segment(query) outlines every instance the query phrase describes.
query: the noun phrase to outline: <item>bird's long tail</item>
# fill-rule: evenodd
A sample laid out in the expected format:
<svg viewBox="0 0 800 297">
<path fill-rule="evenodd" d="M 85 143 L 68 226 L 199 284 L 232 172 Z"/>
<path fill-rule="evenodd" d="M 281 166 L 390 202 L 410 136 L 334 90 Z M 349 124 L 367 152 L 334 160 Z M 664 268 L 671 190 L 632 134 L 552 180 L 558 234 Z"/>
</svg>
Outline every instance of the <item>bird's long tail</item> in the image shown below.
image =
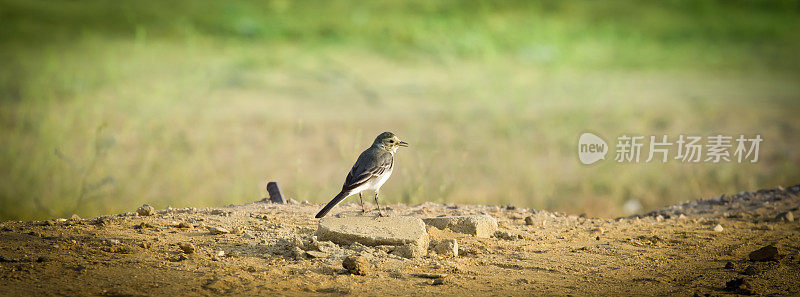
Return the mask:
<svg viewBox="0 0 800 297">
<path fill-rule="evenodd" d="M 315 218 L 321 218 L 325 216 L 329 211 L 347 197 L 348 197 L 350 193 L 346 191 L 342 191 L 336 196 L 316 214 Z"/>
</svg>

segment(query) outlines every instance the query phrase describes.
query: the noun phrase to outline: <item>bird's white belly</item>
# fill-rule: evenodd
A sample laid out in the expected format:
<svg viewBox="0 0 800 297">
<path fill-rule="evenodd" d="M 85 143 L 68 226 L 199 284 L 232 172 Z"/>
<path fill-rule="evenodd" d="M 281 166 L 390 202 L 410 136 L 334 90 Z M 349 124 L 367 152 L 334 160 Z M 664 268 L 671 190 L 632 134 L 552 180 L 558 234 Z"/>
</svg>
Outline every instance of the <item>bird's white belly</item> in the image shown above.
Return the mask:
<svg viewBox="0 0 800 297">
<path fill-rule="evenodd" d="M 366 183 L 366 185 L 365 190 L 369 190 L 376 191 L 387 181 L 390 176 L 392 172 L 393 168 L 391 168 L 385 172 L 381 175 L 376 178 L 373 179 Z"/>
</svg>

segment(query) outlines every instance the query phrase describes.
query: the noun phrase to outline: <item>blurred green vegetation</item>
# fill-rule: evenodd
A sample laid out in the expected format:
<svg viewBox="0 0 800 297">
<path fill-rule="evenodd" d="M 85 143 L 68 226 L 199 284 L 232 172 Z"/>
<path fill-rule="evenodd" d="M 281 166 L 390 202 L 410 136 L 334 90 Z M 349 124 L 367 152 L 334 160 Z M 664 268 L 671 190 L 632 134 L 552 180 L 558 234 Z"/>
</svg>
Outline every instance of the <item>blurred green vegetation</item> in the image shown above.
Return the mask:
<svg viewBox="0 0 800 297">
<path fill-rule="evenodd" d="M 263 197 L 266 180 L 279 181 L 284 192 L 295 199 L 326 203 L 339 189 L 352 162 L 380 131 L 391 130 L 413 145 L 398 156 L 398 171 L 382 192 L 383 201 L 417 203 L 424 201 L 505 204 L 608 216 L 625 214 L 622 205 L 632 199 L 649 208 L 729 192 L 795 184 L 800 180 L 800 120 L 800 57 L 800 1 L 374 1 L 72 1 L 0 0 L 0 199 L 0 219 L 31 219 L 76 214 L 88 216 L 131 210 L 145 202 L 157 207 L 210 206 L 249 202 Z M 666 163 L 616 164 L 611 156 L 592 167 L 578 164 L 576 138 L 585 131 L 596 132 L 613 145 L 618 135 L 763 135 L 758 164 Z"/>
</svg>

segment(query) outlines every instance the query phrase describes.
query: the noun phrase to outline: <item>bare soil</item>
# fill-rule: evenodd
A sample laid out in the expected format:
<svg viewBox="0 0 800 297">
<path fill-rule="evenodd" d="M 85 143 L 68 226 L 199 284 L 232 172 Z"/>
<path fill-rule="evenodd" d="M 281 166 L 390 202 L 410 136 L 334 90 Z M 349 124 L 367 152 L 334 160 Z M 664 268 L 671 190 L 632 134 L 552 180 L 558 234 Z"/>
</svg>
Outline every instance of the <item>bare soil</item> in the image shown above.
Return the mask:
<svg viewBox="0 0 800 297">
<path fill-rule="evenodd" d="M 448 258 L 432 252 L 422 258 L 404 259 L 385 250 L 361 245 L 342 246 L 313 240 L 318 220 L 312 218 L 322 205 L 305 203 L 280 205 L 264 202 L 210 209 L 165 209 L 148 216 L 131 213 L 86 219 L 78 218 L 29 222 L 6 221 L 0 224 L 0 296 L 55 295 L 160 296 L 165 295 L 369 295 L 379 296 L 442 295 L 722 295 L 735 294 L 800 295 L 800 224 L 786 219 L 786 212 L 798 213 L 800 186 L 694 201 L 627 218 L 593 218 L 508 206 L 445 205 L 430 203 L 418 205 L 389 205 L 389 215 L 428 217 L 486 213 L 499 220 L 499 236 L 485 239 L 428 227 L 431 239 L 456 238 L 460 255 Z M 349 274 L 342 266 L 343 257 L 357 253 L 367 258 L 372 266 L 366 276 Z M 771 244 L 779 253 L 767 261 L 751 261 L 748 254 Z M 343 216 L 362 215 L 358 203 L 340 205 L 331 213 Z M 212 235 L 208 227 L 221 227 L 232 233 Z M 185 253 L 179 244 L 190 242 L 195 252 Z"/>
</svg>

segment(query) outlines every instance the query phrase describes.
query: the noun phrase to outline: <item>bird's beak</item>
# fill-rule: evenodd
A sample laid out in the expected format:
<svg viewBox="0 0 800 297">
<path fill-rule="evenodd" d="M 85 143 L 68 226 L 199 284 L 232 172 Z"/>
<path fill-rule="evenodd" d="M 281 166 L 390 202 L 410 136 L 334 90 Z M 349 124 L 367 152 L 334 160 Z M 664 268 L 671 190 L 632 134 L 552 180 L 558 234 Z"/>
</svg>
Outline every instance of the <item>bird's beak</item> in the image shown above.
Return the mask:
<svg viewBox="0 0 800 297">
<path fill-rule="evenodd" d="M 401 141 L 397 144 L 400 146 L 404 147 L 408 147 L 408 143 L 404 142 L 405 141 Z"/>
</svg>

